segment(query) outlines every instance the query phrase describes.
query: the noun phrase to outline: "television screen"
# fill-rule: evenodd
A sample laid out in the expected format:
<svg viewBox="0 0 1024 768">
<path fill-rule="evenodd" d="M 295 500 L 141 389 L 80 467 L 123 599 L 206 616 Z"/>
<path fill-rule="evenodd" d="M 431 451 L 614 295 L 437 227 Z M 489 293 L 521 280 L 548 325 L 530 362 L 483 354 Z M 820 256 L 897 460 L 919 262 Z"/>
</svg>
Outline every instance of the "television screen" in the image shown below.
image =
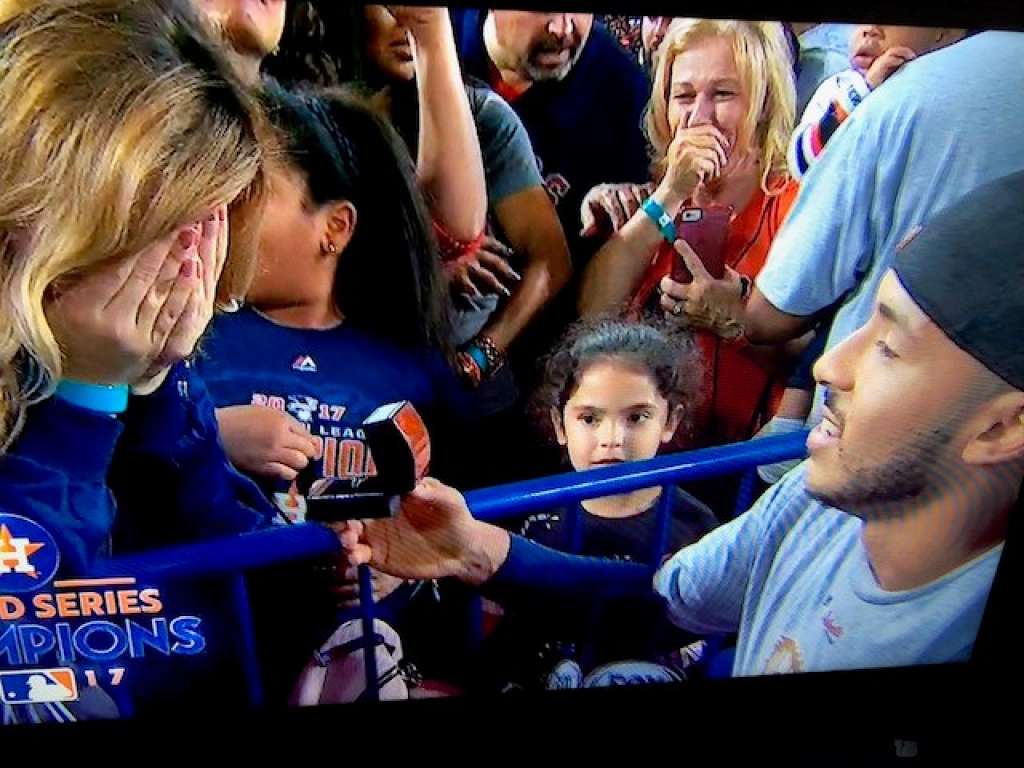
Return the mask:
<svg viewBox="0 0 1024 768">
<path fill-rule="evenodd" d="M 1002 561 L 1024 476 L 1024 292 L 1024 144 L 1015 119 L 1024 89 L 1024 34 L 988 24 L 898 26 L 868 12 L 817 22 L 670 16 L 612 15 L 597 12 L 341 4 L 326 0 L 11 0 L 0 3 L 0 315 L 0 696 L 4 725 L 25 735 L 43 724 L 295 712 L 318 706 L 445 698 L 515 709 L 564 702 L 691 701 L 781 674 L 827 687 L 857 670 L 977 670 L 996 657 L 1006 631 L 988 598 L 1007 595 Z M 566 689 L 616 689 L 558 700 Z M 915 757 L 915 741 L 897 743 L 897 757 Z"/>
</svg>

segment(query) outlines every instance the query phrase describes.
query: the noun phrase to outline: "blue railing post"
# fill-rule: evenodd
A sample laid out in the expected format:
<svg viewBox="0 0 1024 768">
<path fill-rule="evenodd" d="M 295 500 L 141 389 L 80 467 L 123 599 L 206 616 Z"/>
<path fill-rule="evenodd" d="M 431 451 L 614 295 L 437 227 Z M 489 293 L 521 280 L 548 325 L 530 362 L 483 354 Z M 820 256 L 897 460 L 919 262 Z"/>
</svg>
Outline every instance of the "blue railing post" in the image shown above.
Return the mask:
<svg viewBox="0 0 1024 768">
<path fill-rule="evenodd" d="M 479 650 L 483 642 L 484 628 L 484 622 L 483 599 L 479 593 L 472 596 L 469 602 L 467 620 L 469 635 L 467 646 L 474 654 Z"/>
<path fill-rule="evenodd" d="M 668 545 L 671 523 L 674 486 L 663 486 L 657 508 L 657 523 L 656 527 L 657 533 L 654 550 L 652 554 L 651 564 L 653 568 L 657 569 Z"/>
<path fill-rule="evenodd" d="M 369 700 L 376 701 L 381 697 L 378 684 L 379 678 L 376 660 L 376 649 L 374 619 L 374 600 L 372 586 L 372 574 L 369 566 L 364 564 L 358 567 L 359 599 L 363 637 L 365 642 L 364 653 L 366 673 L 366 695 Z"/>
<path fill-rule="evenodd" d="M 732 517 L 736 517 L 750 509 L 754 501 L 754 494 L 757 482 L 759 478 L 756 467 L 746 471 L 743 475 L 738 489 Z"/>
<path fill-rule="evenodd" d="M 239 635 L 241 667 L 246 680 L 247 697 L 252 708 L 257 708 L 263 705 L 264 696 L 260 666 L 258 660 L 255 637 L 247 587 L 244 573 L 240 572 L 227 580 L 232 607 L 236 618 L 236 628 Z"/>
</svg>

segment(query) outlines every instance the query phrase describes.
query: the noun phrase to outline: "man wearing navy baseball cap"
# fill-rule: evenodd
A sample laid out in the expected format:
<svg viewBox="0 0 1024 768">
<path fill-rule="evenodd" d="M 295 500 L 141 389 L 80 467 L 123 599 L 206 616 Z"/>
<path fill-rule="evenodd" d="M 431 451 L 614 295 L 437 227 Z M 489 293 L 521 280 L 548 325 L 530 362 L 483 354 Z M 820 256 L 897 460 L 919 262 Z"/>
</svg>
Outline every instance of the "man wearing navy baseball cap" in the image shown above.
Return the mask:
<svg viewBox="0 0 1024 768">
<path fill-rule="evenodd" d="M 881 667 L 957 661 L 969 659 L 1024 476 L 1024 183 L 1022 172 L 975 189 L 953 206 L 935 214 L 915 236 L 905 240 L 880 285 L 869 322 L 818 361 L 814 375 L 828 391 L 825 418 L 808 439 L 809 458 L 762 497 L 751 510 L 674 555 L 655 575 L 654 587 L 674 623 L 696 633 L 739 632 L 733 675 Z M 398 519 L 351 524 L 341 538 L 353 562 L 369 561 L 383 570 L 405 577 L 455 576 L 515 598 L 514 593 L 529 593 L 530 599 L 584 599 L 593 594 L 650 594 L 650 573 L 632 564 L 611 564 L 552 552 L 471 517 L 459 493 L 428 479 L 405 500 Z"/>
</svg>

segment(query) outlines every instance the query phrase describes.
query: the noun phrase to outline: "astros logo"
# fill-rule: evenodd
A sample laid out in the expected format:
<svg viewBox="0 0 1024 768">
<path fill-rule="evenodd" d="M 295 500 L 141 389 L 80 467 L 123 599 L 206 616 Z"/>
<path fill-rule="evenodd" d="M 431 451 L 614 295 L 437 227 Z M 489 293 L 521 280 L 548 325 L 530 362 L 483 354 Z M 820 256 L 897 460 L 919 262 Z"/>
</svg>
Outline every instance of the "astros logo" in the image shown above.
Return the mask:
<svg viewBox="0 0 1024 768">
<path fill-rule="evenodd" d="M 48 584 L 56 573 L 59 563 L 59 553 L 55 541 L 47 531 L 32 520 L 16 515 L 0 513 L 0 592 L 28 592 L 36 590 Z"/>
</svg>

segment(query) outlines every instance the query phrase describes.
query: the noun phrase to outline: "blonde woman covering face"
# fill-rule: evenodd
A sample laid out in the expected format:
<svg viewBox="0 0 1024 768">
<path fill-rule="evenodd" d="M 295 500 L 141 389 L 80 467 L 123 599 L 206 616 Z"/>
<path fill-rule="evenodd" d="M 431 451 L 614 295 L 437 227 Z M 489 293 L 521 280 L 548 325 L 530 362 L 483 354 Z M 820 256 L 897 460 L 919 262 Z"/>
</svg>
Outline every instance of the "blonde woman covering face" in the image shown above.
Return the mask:
<svg viewBox="0 0 1024 768">
<path fill-rule="evenodd" d="M 0 180 L 0 511 L 29 518 L 50 532 L 60 552 L 60 575 L 86 574 L 114 549 L 149 547 L 267 526 L 273 513 L 253 486 L 229 466 L 218 439 L 212 404 L 189 362 L 217 306 L 226 307 L 245 294 L 253 270 L 254 218 L 260 214 L 265 146 L 263 121 L 255 101 L 204 32 L 189 3 L 170 0 L 41 0 L 0 4 Z"/>
</svg>

